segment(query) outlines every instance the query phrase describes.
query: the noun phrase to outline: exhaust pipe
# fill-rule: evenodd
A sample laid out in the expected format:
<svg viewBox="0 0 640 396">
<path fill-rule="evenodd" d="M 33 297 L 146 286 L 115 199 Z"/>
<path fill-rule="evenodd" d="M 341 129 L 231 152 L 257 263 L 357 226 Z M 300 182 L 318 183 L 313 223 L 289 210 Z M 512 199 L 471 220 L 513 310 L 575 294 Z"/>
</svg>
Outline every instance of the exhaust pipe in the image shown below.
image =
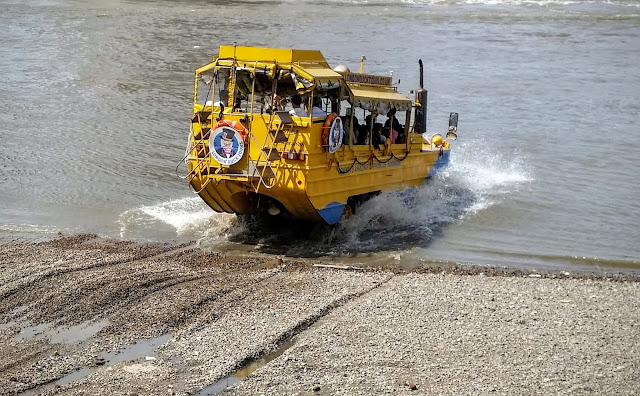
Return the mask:
<svg viewBox="0 0 640 396">
<path fill-rule="evenodd" d="M 415 115 L 414 132 L 422 134 L 426 132 L 427 118 L 427 99 L 428 91 L 424 89 L 423 74 L 423 63 L 421 59 L 419 61 L 419 88 L 416 92 L 416 102 L 418 105 L 415 110 Z"/>
</svg>

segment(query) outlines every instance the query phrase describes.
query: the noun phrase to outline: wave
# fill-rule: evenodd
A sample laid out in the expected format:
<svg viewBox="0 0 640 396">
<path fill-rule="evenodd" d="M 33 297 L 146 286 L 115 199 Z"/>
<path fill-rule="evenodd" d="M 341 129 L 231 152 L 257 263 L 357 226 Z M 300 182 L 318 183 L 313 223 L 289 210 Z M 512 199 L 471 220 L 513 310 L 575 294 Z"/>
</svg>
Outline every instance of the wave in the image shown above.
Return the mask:
<svg viewBox="0 0 640 396">
<path fill-rule="evenodd" d="M 0 224 L 0 241 L 11 242 L 40 242 L 49 240 L 62 233 L 69 234 L 73 232 L 72 230 L 60 227 L 42 225 L 26 224 Z"/>
<path fill-rule="evenodd" d="M 124 239 L 161 241 L 170 240 L 190 240 L 204 237 L 219 238 L 224 238 L 227 231 L 237 223 L 235 215 L 215 212 L 211 209 L 198 197 L 188 197 L 128 210 L 119 215 L 118 221 L 120 228 L 120 237 Z"/>
</svg>

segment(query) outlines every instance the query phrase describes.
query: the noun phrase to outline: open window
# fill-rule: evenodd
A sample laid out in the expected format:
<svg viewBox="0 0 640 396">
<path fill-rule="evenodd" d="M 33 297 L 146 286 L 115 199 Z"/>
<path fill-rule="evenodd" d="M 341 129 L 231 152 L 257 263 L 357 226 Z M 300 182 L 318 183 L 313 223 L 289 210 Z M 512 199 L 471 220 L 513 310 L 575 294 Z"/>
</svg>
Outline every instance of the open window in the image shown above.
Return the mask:
<svg viewBox="0 0 640 396">
<path fill-rule="evenodd" d="M 196 75 L 196 87 L 195 104 L 203 106 L 207 103 L 211 101 L 214 83 L 215 76 L 212 70 L 211 70 Z"/>
<path fill-rule="evenodd" d="M 396 91 L 394 87 L 381 85 L 349 84 L 352 95 L 354 117 L 352 123 L 359 126 L 354 133 L 356 146 L 368 146 L 378 149 L 388 141 L 389 144 L 397 144 L 406 142 L 406 126 L 410 118 L 410 111 L 413 101 Z"/>
<path fill-rule="evenodd" d="M 196 75 L 196 81 L 197 85 L 196 90 L 195 101 L 197 105 L 212 106 L 219 106 L 221 103 L 227 106 L 228 100 L 228 85 L 230 74 L 230 69 L 221 68 L 219 69 L 212 69 L 206 70 Z"/>
</svg>

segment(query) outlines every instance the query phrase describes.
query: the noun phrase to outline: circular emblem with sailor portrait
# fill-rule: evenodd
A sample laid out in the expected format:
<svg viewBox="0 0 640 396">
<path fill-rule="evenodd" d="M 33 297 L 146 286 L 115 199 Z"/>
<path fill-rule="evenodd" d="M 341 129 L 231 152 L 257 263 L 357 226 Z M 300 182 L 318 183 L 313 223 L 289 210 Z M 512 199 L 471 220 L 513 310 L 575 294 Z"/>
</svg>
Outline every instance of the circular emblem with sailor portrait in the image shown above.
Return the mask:
<svg viewBox="0 0 640 396">
<path fill-rule="evenodd" d="M 342 145 L 344 133 L 344 130 L 341 118 L 336 116 L 331 124 L 329 132 L 328 149 L 329 153 L 335 153 Z"/>
<path fill-rule="evenodd" d="M 230 127 L 223 126 L 214 130 L 211 134 L 210 146 L 211 154 L 216 161 L 223 165 L 232 165 L 238 163 L 243 156 L 245 148 L 243 138 L 238 131 Z"/>
</svg>

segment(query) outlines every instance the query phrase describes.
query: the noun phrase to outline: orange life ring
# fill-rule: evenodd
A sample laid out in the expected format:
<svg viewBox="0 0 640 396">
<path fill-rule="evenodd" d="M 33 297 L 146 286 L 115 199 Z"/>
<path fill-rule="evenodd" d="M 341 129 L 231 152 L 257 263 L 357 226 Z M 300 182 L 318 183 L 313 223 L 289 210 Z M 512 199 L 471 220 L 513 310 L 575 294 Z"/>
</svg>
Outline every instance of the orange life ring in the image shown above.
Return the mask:
<svg viewBox="0 0 640 396">
<path fill-rule="evenodd" d="M 326 150 L 328 150 L 329 136 L 331 128 L 333 121 L 339 116 L 335 113 L 330 113 L 326 119 L 322 129 L 322 147 Z"/>
<path fill-rule="evenodd" d="M 213 129 L 216 129 L 220 127 L 226 126 L 232 128 L 238 132 L 246 143 L 246 129 L 240 122 L 232 120 L 224 119 L 223 119 L 219 121 Z"/>
</svg>

